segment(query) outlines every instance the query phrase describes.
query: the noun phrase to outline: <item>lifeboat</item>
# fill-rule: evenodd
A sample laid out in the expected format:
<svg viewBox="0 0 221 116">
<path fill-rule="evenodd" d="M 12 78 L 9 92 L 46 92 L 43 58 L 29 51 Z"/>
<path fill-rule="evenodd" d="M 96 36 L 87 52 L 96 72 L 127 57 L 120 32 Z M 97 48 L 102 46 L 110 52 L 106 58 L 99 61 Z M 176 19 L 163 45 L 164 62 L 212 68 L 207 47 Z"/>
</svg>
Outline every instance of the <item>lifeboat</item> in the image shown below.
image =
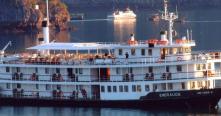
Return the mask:
<svg viewBox="0 0 221 116">
<path fill-rule="evenodd" d="M 157 44 L 162 45 L 167 45 L 168 43 L 169 42 L 164 40 L 161 40 L 157 41 Z"/>
<path fill-rule="evenodd" d="M 155 44 L 159 41 L 156 39 L 150 39 L 145 42 L 148 44 Z"/>
<path fill-rule="evenodd" d="M 178 44 L 182 44 L 187 43 L 187 40 L 180 39 L 176 39 L 176 43 Z"/>
<path fill-rule="evenodd" d="M 128 40 L 128 44 L 131 45 L 135 45 L 139 43 L 135 40 Z"/>
</svg>

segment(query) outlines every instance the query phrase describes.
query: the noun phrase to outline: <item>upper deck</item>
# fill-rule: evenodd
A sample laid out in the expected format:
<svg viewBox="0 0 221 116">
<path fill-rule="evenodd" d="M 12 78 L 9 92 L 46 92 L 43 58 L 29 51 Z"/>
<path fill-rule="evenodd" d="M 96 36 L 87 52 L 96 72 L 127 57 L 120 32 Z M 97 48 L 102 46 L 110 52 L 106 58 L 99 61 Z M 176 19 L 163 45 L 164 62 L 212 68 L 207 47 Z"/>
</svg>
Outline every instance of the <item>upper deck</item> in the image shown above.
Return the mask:
<svg viewBox="0 0 221 116">
<path fill-rule="evenodd" d="M 195 53 L 191 52 L 191 46 L 195 46 L 195 41 L 185 41 L 185 43 L 175 41 L 172 45 L 170 45 L 159 43 L 149 44 L 143 41 L 135 43 L 131 44 L 127 43 L 55 43 L 43 44 L 28 48 L 29 51 L 25 53 L 21 53 L 16 55 L 11 55 L 1 58 L 3 65 L 15 65 L 20 64 L 29 65 L 47 65 L 72 66 L 81 67 L 85 66 L 96 67 L 99 65 L 99 67 L 115 66 L 128 67 L 129 64 L 132 67 L 138 67 L 142 66 L 146 66 L 173 65 L 193 63 L 200 63 L 220 61 L 221 52 L 199 52 Z M 128 57 L 125 55 L 128 54 Z"/>
</svg>

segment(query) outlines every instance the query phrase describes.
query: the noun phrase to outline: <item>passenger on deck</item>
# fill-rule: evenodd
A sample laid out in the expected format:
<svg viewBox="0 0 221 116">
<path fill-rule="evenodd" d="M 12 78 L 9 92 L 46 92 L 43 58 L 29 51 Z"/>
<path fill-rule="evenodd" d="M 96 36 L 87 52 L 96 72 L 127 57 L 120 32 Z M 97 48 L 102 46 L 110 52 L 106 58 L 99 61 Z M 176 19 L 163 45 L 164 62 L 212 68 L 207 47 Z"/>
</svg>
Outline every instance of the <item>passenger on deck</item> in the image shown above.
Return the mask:
<svg viewBox="0 0 221 116">
<path fill-rule="evenodd" d="M 129 55 L 127 51 L 125 54 L 125 58 L 128 59 L 129 57 Z"/>
<path fill-rule="evenodd" d="M 129 56 L 128 52 L 125 53 L 126 63 L 128 63 L 128 60 Z"/>
<path fill-rule="evenodd" d="M 146 73 L 145 76 L 145 80 L 148 80 L 149 78 L 149 73 Z"/>
<path fill-rule="evenodd" d="M 134 81 L 134 74 L 132 72 L 130 76 L 131 77 L 130 80 L 133 81 Z"/>
<path fill-rule="evenodd" d="M 130 74 L 126 73 L 124 79 L 124 81 L 128 81 L 129 79 L 129 75 Z"/>
<path fill-rule="evenodd" d="M 163 73 L 161 78 L 164 79 L 166 79 L 166 73 Z"/>
<path fill-rule="evenodd" d="M 150 78 L 152 80 L 154 80 L 154 73 L 152 72 L 151 71 L 149 79 Z"/>
<path fill-rule="evenodd" d="M 91 56 L 89 59 L 89 64 L 93 64 L 93 60 L 94 60 Z"/>
</svg>

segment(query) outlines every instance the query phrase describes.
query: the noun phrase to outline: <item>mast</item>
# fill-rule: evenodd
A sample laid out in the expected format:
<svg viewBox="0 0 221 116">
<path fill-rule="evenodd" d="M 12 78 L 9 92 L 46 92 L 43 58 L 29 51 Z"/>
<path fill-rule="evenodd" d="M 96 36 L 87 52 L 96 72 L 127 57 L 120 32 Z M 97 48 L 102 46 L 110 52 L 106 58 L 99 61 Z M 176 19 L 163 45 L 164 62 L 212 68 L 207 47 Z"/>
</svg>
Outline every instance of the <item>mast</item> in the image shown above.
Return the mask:
<svg viewBox="0 0 221 116">
<path fill-rule="evenodd" d="M 49 19 L 49 15 L 48 4 L 48 0 L 46 0 L 46 18 L 44 18 L 44 20 L 42 22 L 43 34 L 44 42 L 45 44 L 49 43 L 49 22 L 50 24 Z"/>
<path fill-rule="evenodd" d="M 46 6 L 47 18 L 49 24 L 49 18 L 48 20 L 49 16 L 49 9 L 48 4 L 49 6 L 48 0 L 46 0 Z"/>
<path fill-rule="evenodd" d="M 164 0 L 164 13 L 162 13 L 162 17 L 160 17 L 164 20 L 168 21 L 169 24 L 168 29 L 169 34 L 168 35 L 169 40 L 169 44 L 172 45 L 173 37 L 173 27 L 174 19 L 175 21 L 178 17 L 177 13 L 169 12 L 168 9 L 168 3 L 167 5 L 168 1 L 169 0 Z"/>
</svg>

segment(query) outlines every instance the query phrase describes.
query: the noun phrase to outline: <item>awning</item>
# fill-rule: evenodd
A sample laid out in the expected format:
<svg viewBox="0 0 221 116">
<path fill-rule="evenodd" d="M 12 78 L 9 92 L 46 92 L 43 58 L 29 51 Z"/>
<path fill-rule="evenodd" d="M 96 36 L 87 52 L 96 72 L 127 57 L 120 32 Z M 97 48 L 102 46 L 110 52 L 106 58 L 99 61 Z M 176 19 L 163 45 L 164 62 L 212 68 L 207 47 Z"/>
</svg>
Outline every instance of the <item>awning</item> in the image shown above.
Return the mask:
<svg viewBox="0 0 221 116">
<path fill-rule="evenodd" d="M 112 49 L 117 46 L 118 46 L 117 44 L 113 45 L 115 44 L 107 44 L 91 43 L 50 43 L 46 44 L 43 44 L 35 46 L 28 48 L 26 49 L 35 50 L 90 50 L 105 49 Z"/>
</svg>

